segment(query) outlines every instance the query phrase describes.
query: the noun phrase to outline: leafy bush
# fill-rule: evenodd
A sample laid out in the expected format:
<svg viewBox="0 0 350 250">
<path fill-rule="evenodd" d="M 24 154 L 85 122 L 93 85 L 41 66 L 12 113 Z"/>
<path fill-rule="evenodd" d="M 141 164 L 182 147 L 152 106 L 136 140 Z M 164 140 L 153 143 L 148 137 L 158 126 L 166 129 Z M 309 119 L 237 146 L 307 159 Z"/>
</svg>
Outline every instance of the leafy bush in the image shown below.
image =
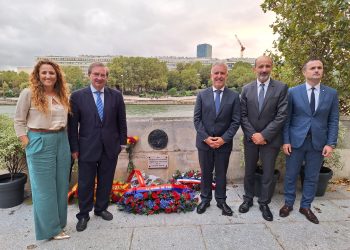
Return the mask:
<svg viewBox="0 0 350 250">
<path fill-rule="evenodd" d="M 175 96 L 177 93 L 177 88 L 174 87 L 168 90 L 168 94 L 171 96 Z"/>
<path fill-rule="evenodd" d="M 15 133 L 14 127 L 14 123 L 12 119 L 6 115 L 0 115 L 0 168 L 5 169 L 11 174 L 11 180 L 15 174 L 20 173 L 24 171 L 26 167 L 26 161 L 24 149 L 22 147 L 20 142 Z"/>
</svg>

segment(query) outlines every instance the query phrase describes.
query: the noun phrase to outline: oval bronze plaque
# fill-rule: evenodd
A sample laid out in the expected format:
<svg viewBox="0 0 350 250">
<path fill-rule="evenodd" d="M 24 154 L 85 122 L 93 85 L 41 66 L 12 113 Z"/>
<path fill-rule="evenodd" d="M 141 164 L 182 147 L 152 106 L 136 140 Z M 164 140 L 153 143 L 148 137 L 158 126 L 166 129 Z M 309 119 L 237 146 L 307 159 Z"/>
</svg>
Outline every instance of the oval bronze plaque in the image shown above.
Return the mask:
<svg viewBox="0 0 350 250">
<path fill-rule="evenodd" d="M 167 145 L 168 141 L 168 137 L 166 133 L 163 130 L 157 129 L 151 132 L 148 137 L 148 142 L 150 146 L 154 149 L 159 150 L 164 149 Z"/>
</svg>

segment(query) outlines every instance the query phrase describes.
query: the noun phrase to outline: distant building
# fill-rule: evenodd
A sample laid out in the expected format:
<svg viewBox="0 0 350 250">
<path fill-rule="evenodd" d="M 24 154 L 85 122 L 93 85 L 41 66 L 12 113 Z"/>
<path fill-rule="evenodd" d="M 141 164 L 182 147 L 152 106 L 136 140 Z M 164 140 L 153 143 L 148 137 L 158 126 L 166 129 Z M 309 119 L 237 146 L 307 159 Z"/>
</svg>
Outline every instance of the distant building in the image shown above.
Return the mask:
<svg viewBox="0 0 350 250">
<path fill-rule="evenodd" d="M 113 58 L 118 56 L 113 56 L 109 55 L 105 56 L 85 55 L 81 55 L 77 56 L 40 56 L 36 58 L 36 62 L 42 59 L 48 59 L 53 61 L 57 63 L 61 66 L 77 66 L 82 69 L 82 70 L 86 76 L 87 74 L 88 68 L 91 63 L 96 62 L 101 62 L 105 64 L 111 62 Z"/>
<path fill-rule="evenodd" d="M 105 64 L 111 62 L 113 58 L 118 57 L 118 55 L 113 56 L 111 55 L 104 56 L 84 55 L 80 55 L 78 56 L 40 56 L 36 58 L 36 61 L 43 59 L 49 59 L 56 62 L 61 66 L 77 66 L 81 68 L 85 75 L 87 75 L 87 70 L 90 64 L 94 62 L 101 62 Z M 158 56 L 152 58 L 156 58 L 162 62 L 165 62 L 168 69 L 172 70 L 176 69 L 176 65 L 179 63 L 191 63 L 200 62 L 204 65 L 211 65 L 217 62 L 225 62 L 230 70 L 236 62 L 241 61 L 247 62 L 254 65 L 254 58 L 230 58 L 226 59 L 210 58 L 206 57 L 202 58 L 194 57 L 186 57 L 164 56 Z M 20 70 L 18 66 L 18 73 Z"/>
<path fill-rule="evenodd" d="M 212 46 L 209 44 L 201 44 L 197 45 L 197 58 L 212 58 Z"/>
</svg>

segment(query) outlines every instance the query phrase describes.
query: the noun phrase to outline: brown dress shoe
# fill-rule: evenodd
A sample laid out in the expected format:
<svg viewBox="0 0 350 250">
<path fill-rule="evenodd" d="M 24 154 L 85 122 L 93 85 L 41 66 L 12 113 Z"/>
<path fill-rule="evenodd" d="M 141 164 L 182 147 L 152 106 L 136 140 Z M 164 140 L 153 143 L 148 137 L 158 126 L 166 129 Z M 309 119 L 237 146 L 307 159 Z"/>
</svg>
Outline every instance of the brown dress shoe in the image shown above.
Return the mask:
<svg viewBox="0 0 350 250">
<path fill-rule="evenodd" d="M 300 213 L 304 214 L 307 219 L 311 222 L 315 224 L 319 224 L 318 218 L 315 215 L 311 210 L 310 208 L 300 208 L 299 211 Z"/>
<path fill-rule="evenodd" d="M 282 217 L 287 217 L 293 209 L 294 208 L 286 205 L 285 205 L 280 209 L 279 214 L 279 216 Z"/>
</svg>

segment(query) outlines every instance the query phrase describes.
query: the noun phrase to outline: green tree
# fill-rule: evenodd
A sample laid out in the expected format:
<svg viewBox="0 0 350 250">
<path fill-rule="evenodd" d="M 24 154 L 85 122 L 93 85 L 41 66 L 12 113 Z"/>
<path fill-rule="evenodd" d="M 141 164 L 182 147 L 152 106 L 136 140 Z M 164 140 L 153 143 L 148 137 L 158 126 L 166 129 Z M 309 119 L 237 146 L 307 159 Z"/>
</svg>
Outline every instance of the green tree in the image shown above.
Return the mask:
<svg viewBox="0 0 350 250">
<path fill-rule="evenodd" d="M 265 0 L 261 6 L 264 12 L 273 11 L 276 15 L 276 19 L 271 26 L 274 33 L 279 35 L 278 39 L 274 42 L 275 51 L 273 55 L 276 66 L 274 72 L 277 78 L 291 85 L 295 85 L 305 80 L 300 71 L 302 66 L 309 57 L 318 57 L 324 62 L 324 74 L 323 81 L 324 83 L 337 89 L 340 95 L 343 100 L 349 100 L 350 94 L 350 33 L 349 29 L 350 25 L 350 6 L 349 1 L 343 0 L 311 0 L 307 1 L 297 0 L 293 1 L 283 0 L 279 1 L 271 0 Z"/>
<path fill-rule="evenodd" d="M 173 88 L 179 88 L 177 87 L 181 86 L 181 78 L 180 73 L 176 70 L 172 70 L 168 72 L 168 88 L 169 90 Z"/>
<path fill-rule="evenodd" d="M 197 69 L 192 68 L 188 68 L 181 71 L 180 75 L 181 81 L 181 85 L 179 89 L 184 90 L 193 90 L 197 89 L 200 83 L 199 75 L 196 70 Z"/>
<path fill-rule="evenodd" d="M 153 91 L 165 91 L 167 87 L 167 68 L 165 63 L 160 61 L 155 58 L 131 57 L 117 57 L 112 60 L 108 65 L 110 72 L 110 77 L 109 81 L 122 86 L 122 91 L 128 93 L 139 94 L 144 91 L 148 92 Z"/>
<path fill-rule="evenodd" d="M 229 70 L 227 83 L 228 87 L 233 87 L 237 89 L 240 93 L 242 86 L 256 79 L 255 73 L 253 72 L 253 68 L 251 64 L 246 62 L 242 62 L 240 61 L 236 63 L 235 63 L 232 69 L 233 70 Z"/>
<path fill-rule="evenodd" d="M 77 66 L 63 66 L 61 67 L 64 73 L 66 81 L 70 87 L 71 91 L 73 91 L 81 88 L 85 86 L 88 81 L 83 72 L 82 69 Z"/>
<path fill-rule="evenodd" d="M 208 87 L 210 83 L 211 67 L 211 65 L 203 65 L 199 70 L 198 72 L 200 76 L 200 82 L 201 86 L 206 87 Z"/>
</svg>

